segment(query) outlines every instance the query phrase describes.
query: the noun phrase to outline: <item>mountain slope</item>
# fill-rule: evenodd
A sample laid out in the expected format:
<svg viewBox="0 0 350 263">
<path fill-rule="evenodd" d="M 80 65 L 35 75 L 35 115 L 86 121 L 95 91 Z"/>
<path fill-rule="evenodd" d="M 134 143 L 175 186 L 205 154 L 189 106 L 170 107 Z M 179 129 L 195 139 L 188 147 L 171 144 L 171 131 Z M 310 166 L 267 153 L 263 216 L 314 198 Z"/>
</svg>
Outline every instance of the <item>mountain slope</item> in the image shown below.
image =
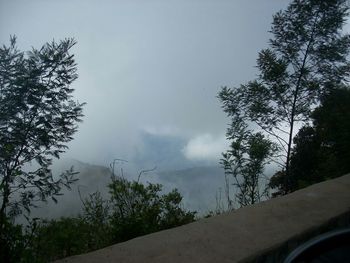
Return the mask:
<svg viewBox="0 0 350 263">
<path fill-rule="evenodd" d="M 182 194 L 184 207 L 188 209 L 195 210 L 201 213 L 205 213 L 216 208 L 217 201 L 223 201 L 224 195 L 221 190 L 221 200 L 220 199 L 220 188 L 222 189 L 224 185 L 224 172 L 222 168 L 213 166 L 207 167 L 196 167 L 188 169 L 160 172 L 155 171 L 150 173 L 142 174 L 140 181 L 144 183 L 150 182 L 153 183 L 159 183 L 163 185 L 163 191 L 168 192 L 175 188 Z M 111 172 L 107 167 L 89 164 L 74 160 L 64 160 L 54 165 L 53 170 L 54 174 L 58 174 L 68 169 L 73 166 L 74 170 L 80 173 L 76 176 L 79 180 L 71 186 L 71 191 L 67 189 L 62 190 L 63 195 L 57 198 L 58 202 L 57 204 L 50 200 L 47 204 L 40 204 L 40 207 L 32 211 L 32 217 L 55 218 L 65 216 L 75 216 L 81 212 L 82 205 L 79 192 L 82 198 L 86 198 L 92 193 L 96 191 L 100 191 L 104 197 L 108 198 L 108 185 L 111 181 Z M 124 174 L 126 178 L 137 178 L 137 175 L 128 173 L 127 168 Z"/>
</svg>

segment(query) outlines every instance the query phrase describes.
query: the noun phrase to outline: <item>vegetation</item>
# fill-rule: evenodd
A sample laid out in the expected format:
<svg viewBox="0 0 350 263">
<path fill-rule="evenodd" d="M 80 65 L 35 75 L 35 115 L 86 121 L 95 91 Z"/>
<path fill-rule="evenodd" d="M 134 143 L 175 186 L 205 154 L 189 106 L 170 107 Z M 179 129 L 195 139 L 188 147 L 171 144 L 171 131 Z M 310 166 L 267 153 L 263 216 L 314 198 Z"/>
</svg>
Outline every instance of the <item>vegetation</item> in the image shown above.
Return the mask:
<svg viewBox="0 0 350 263">
<path fill-rule="evenodd" d="M 261 51 L 257 60 L 257 66 L 259 73 L 258 78 L 236 88 L 223 87 L 218 96 L 223 105 L 223 109 L 231 119 L 231 124 L 227 132 L 227 138 L 233 141 L 231 149 L 226 156 L 238 145 L 248 145 L 249 136 L 245 136 L 246 143 L 241 143 L 241 133 L 253 134 L 255 132 L 260 132 L 269 140 L 277 143 L 278 149 L 269 156 L 282 169 L 278 174 L 281 180 L 271 186 L 278 188 L 276 194 L 285 194 L 293 190 L 291 163 L 293 140 L 296 124 L 306 124 L 310 121 L 312 110 L 319 104 L 322 97 L 344 85 L 349 74 L 350 65 L 347 59 L 350 47 L 350 36 L 342 33 L 342 27 L 345 23 L 349 8 L 346 0 L 325 1 L 315 0 L 294 0 L 285 11 L 280 11 L 274 16 L 271 31 L 273 35 L 268 48 Z M 225 170 L 231 170 L 230 165 L 234 167 L 239 160 L 227 159 L 224 154 Z M 251 174 L 255 179 L 258 174 Z M 244 182 L 248 179 L 244 177 Z"/>
<path fill-rule="evenodd" d="M 98 191 L 82 201 L 83 213 L 74 217 L 49 220 L 27 217 L 37 202 L 47 201 L 50 197 L 54 202 L 62 187 L 69 187 L 75 181 L 73 169 L 63 173 L 55 180 L 50 168 L 53 158 L 57 158 L 64 152 L 77 129 L 77 123 L 81 121 L 83 104 L 73 101 L 71 84 L 77 77 L 75 59 L 68 51 L 76 44 L 73 39 L 45 44 L 39 51 L 35 49 L 26 53 L 18 51 L 16 47 L 16 38 L 12 36 L 9 47 L 0 47 L 0 257 L 5 262 L 46 262 L 72 255 L 94 250 L 139 236 L 182 225 L 195 220 L 195 212 L 185 210 L 181 205 L 182 197 L 176 189 L 164 195 L 161 184 L 143 184 L 139 182 L 142 171 L 136 181 L 128 181 L 122 176 L 112 175 L 112 182 L 108 186 L 110 199 L 105 200 Z M 223 105 L 223 109 L 232 120 L 226 136 L 231 142 L 230 148 L 223 156 L 221 163 L 225 170 L 227 186 L 226 192 L 229 209 L 233 209 L 236 201 L 240 207 L 256 203 L 268 197 L 267 178 L 264 173 L 265 166 L 272 161 L 281 169 L 272 177 L 268 186 L 276 190 L 273 195 L 285 194 L 309 185 L 350 172 L 349 156 L 350 140 L 350 90 L 346 83 L 350 70 L 350 64 L 347 59 L 350 48 L 350 36 L 341 32 L 349 9 L 347 0 L 322 1 L 318 0 L 294 0 L 285 11 L 278 12 L 273 18 L 270 46 L 259 53 L 257 64 L 259 72 L 258 78 L 236 88 L 223 87 L 218 96 Z M 28 220 L 28 226 L 16 225 L 13 220 L 22 213 Z M 233 200 L 230 195 L 231 179 L 236 190 Z M 33 163 L 34 169 L 24 168 L 27 163 Z M 303 126 L 295 137 L 297 124 Z"/>
<path fill-rule="evenodd" d="M 221 162 L 225 170 L 226 180 L 228 208 L 230 210 L 234 208 L 234 201 L 236 201 L 241 207 L 247 205 L 254 204 L 261 201 L 261 199 L 268 196 L 267 185 L 267 179 L 264 175 L 264 165 L 268 162 L 268 158 L 273 150 L 275 149 L 275 145 L 264 137 L 260 132 L 255 134 L 242 130 L 238 138 L 232 141 L 230 150 L 223 154 L 223 158 Z M 230 176 L 234 178 L 233 186 L 237 189 L 235 196 L 235 200 L 231 199 L 229 192 L 229 180 Z"/>
<path fill-rule="evenodd" d="M 111 200 L 104 200 L 98 192 L 83 200 L 83 214 L 75 218 L 63 218 L 56 220 L 30 219 L 28 216 L 32 207 L 36 206 L 36 202 L 45 201 L 50 198 L 56 202 L 55 196 L 59 195 L 63 185 L 67 187 L 76 180 L 72 169 L 60 175 L 58 179 L 54 178 L 51 171 L 52 158 L 59 158 L 60 154 L 67 148 L 66 144 L 72 140 L 72 136 L 77 130 L 77 122 L 81 121 L 83 104 L 73 101 L 70 85 L 77 77 L 74 56 L 68 53 L 75 43 L 74 39 L 67 39 L 58 43 L 47 43 L 39 50 L 34 49 L 26 53 L 18 51 L 16 47 L 16 38 L 12 36 L 10 46 L 0 48 L 0 192 L 1 196 L 0 211 L 0 254 L 3 262 L 46 262 L 68 256 L 93 250 L 142 235 L 194 221 L 195 213 L 187 211 L 181 208 L 182 197 L 176 189 L 167 194 L 161 194 L 162 186 L 158 184 L 150 184 L 146 186 L 138 182 L 130 182 L 122 178 L 113 176 L 113 182 L 109 185 Z M 15 225 L 13 220 L 22 213 L 28 220 L 28 226 Z M 29 171 L 25 164 L 34 162 L 35 170 Z"/>
<path fill-rule="evenodd" d="M 55 200 L 55 196 L 59 195 L 62 186 L 68 187 L 74 180 L 73 176 L 75 173 L 71 170 L 64 172 L 57 180 L 53 176 L 50 169 L 53 157 L 57 158 L 67 148 L 66 144 L 72 140 L 72 136 L 77 130 L 77 122 L 81 122 L 83 104 L 79 104 L 73 100 L 70 85 L 77 77 L 76 68 L 73 55 L 68 52 L 76 42 L 72 39 L 67 39 L 58 43 L 47 43 L 39 50 L 34 49 L 26 53 L 18 51 L 16 47 L 16 38 L 12 36 L 9 48 L 5 46 L 0 48 L 0 193 L 1 197 L 0 210 L 0 253 L 6 262 L 10 260 L 11 247 L 13 243 L 8 238 L 6 225 L 18 215 L 24 212 L 29 213 L 32 206 L 39 201 L 45 201 L 50 197 Z M 24 166 L 29 163 L 35 163 L 34 170 L 24 169 Z"/>
<path fill-rule="evenodd" d="M 169 193 L 164 195 L 160 194 L 162 188 L 160 184 L 149 184 L 146 186 L 136 181 L 130 182 L 120 177 L 116 177 L 109 186 L 111 195 L 111 199 L 110 203 L 112 208 L 111 220 L 113 239 L 119 242 L 127 240 L 131 238 L 189 223 L 194 221 L 195 213 L 186 211 L 181 208 L 181 204 L 182 198 L 180 194 L 176 189 Z"/>
<path fill-rule="evenodd" d="M 302 127 L 294 139 L 294 146 L 292 150 L 290 169 L 291 169 L 291 190 L 293 191 L 322 181 L 340 176 L 350 172 L 350 151 L 350 90 L 344 87 L 333 91 L 321 98 L 321 105 L 316 108 L 311 115 L 314 124 Z M 272 186 L 281 184 L 283 179 L 283 175 L 277 174 L 272 179 L 270 183 Z"/>
<path fill-rule="evenodd" d="M 146 186 L 136 181 L 131 182 L 121 178 L 114 178 L 109 187 L 111 191 L 110 200 L 104 200 L 98 192 L 92 194 L 83 201 L 83 213 L 77 217 L 63 218 L 55 220 L 42 220 L 36 219 L 25 229 L 19 225 L 7 224 L 7 233 L 12 242 L 12 246 L 10 262 L 49 262 L 61 258 L 94 250 L 143 235 L 193 222 L 195 218 L 195 212 L 186 211 L 181 206 L 182 197 L 176 189 L 166 194 L 160 194 L 162 186 L 158 184 L 150 184 Z"/>
</svg>

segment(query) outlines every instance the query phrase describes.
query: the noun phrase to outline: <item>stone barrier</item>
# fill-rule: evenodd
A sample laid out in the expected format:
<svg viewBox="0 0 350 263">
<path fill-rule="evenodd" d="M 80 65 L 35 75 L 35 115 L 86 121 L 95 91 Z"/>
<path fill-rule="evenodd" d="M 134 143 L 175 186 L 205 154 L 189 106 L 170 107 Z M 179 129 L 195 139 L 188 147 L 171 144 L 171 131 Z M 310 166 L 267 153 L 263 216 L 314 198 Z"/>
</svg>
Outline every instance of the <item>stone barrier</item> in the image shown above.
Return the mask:
<svg viewBox="0 0 350 263">
<path fill-rule="evenodd" d="M 144 263 L 151 262 L 167 263 L 220 262 L 282 262 L 286 255 L 301 243 L 317 235 L 333 229 L 350 225 L 350 174 L 338 178 L 317 184 L 282 197 L 277 198 L 217 216 L 205 219 L 186 225 L 137 238 L 86 254 L 71 257 L 55 262 L 82 263 L 123 262 L 127 263 L 136 262 Z"/>
</svg>

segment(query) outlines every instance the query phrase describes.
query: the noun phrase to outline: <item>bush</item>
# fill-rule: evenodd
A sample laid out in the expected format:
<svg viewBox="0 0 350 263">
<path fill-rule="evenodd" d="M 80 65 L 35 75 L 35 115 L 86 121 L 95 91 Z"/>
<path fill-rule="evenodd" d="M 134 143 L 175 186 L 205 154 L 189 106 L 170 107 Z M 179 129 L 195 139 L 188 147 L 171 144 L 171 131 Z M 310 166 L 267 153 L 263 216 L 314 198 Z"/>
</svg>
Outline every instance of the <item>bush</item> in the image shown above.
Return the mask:
<svg viewBox="0 0 350 263">
<path fill-rule="evenodd" d="M 162 188 L 161 184 L 152 184 L 144 185 L 135 181 L 131 182 L 119 177 L 115 177 L 109 186 L 110 190 L 112 211 L 111 220 L 113 236 L 113 241 L 120 242 L 139 236 L 189 223 L 195 221 L 195 212 L 186 211 L 181 206 L 182 197 L 176 189 L 167 194 L 161 194 Z"/>
<path fill-rule="evenodd" d="M 36 230 L 32 243 L 32 247 L 31 248 L 37 261 L 47 262 L 73 255 L 88 252 L 89 250 L 88 242 L 89 236 L 89 226 L 80 218 L 61 218 L 57 220 L 42 221 Z"/>
<path fill-rule="evenodd" d="M 83 205 L 83 213 L 76 217 L 63 218 L 52 220 L 45 220 L 33 219 L 26 227 L 15 225 L 8 219 L 5 225 L 5 230 L 8 247 L 0 247 L 0 258 L 6 257 L 8 262 L 48 262 L 73 255 L 84 253 L 133 238 L 139 236 L 189 223 L 195 220 L 195 212 L 187 211 L 181 207 L 182 196 L 176 189 L 166 194 L 161 194 L 162 188 L 161 184 L 150 184 L 144 185 L 135 181 L 131 182 L 119 177 L 115 177 L 109 187 L 111 196 L 109 200 L 104 200 L 99 192 L 95 192 L 82 201 Z"/>
</svg>

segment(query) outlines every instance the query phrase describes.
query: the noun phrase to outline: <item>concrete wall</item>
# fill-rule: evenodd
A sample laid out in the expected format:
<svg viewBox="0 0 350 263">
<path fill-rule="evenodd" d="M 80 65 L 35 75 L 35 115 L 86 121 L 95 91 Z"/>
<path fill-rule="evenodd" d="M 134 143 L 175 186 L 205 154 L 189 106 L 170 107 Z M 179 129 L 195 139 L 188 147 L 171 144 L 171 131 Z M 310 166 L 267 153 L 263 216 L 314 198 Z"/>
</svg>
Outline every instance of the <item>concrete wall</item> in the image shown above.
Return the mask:
<svg viewBox="0 0 350 263">
<path fill-rule="evenodd" d="M 56 262 L 67 262 L 71 263 L 80 262 L 92 263 L 113 262 L 242 262 L 281 262 L 289 252 L 299 244 L 314 236 L 336 228 L 350 225 L 350 174 L 339 178 L 311 186 L 288 195 L 218 216 L 206 219 L 180 227 L 137 238 L 126 242 L 117 244 L 91 253 L 72 257 Z"/>
</svg>

